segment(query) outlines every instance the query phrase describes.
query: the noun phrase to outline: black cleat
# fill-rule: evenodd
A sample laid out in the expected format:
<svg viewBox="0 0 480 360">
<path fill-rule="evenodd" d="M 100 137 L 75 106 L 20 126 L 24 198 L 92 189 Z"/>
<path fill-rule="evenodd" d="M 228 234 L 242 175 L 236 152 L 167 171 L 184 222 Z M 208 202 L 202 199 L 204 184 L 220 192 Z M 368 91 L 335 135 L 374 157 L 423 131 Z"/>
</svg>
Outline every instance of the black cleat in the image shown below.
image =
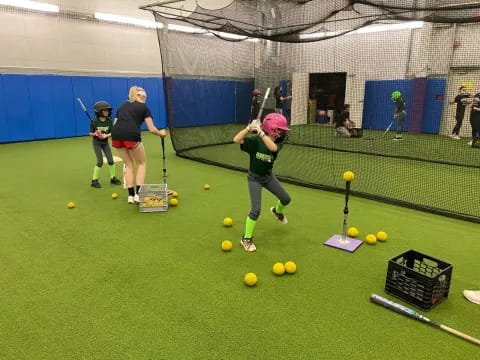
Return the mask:
<svg viewBox="0 0 480 360">
<path fill-rule="evenodd" d="M 280 213 L 277 213 L 274 207 L 271 207 L 270 210 L 272 215 L 276 217 L 279 222 L 283 224 L 287 224 L 288 222 L 288 221 L 285 215 Z"/>
<path fill-rule="evenodd" d="M 121 185 L 122 183 L 118 178 L 114 177 L 113 176 L 110 180 L 110 183 L 116 185 Z"/>
<path fill-rule="evenodd" d="M 97 179 L 96 180 L 92 180 L 91 185 L 91 187 L 97 188 L 101 188 L 101 186 Z"/>
</svg>

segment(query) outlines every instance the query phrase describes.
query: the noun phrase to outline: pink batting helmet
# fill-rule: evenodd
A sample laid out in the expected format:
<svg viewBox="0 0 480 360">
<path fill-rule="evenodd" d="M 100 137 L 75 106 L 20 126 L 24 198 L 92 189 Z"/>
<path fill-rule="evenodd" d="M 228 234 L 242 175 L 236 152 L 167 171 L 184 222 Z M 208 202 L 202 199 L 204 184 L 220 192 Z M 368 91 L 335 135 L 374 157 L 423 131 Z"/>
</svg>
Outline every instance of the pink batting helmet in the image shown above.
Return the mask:
<svg viewBox="0 0 480 360">
<path fill-rule="evenodd" d="M 270 113 L 264 118 L 262 127 L 267 134 L 276 138 L 280 135 L 280 131 L 286 131 L 290 130 L 287 125 L 287 121 L 285 117 L 278 113 Z"/>
<path fill-rule="evenodd" d="M 254 96 L 259 95 L 261 94 L 260 90 L 256 89 L 255 90 L 254 88 L 253 93 Z"/>
</svg>

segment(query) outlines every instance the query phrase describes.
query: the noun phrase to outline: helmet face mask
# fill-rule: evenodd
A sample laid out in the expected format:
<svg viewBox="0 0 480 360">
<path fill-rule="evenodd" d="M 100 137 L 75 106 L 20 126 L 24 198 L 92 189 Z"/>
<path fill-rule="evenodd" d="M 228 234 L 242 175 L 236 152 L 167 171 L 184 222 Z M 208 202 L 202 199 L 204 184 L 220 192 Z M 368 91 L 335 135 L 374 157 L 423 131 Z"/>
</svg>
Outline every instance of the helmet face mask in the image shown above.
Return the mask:
<svg viewBox="0 0 480 360">
<path fill-rule="evenodd" d="M 288 132 L 283 130 L 278 130 L 277 136 L 275 138 L 275 143 L 280 144 L 284 144 L 288 139 Z"/>
<path fill-rule="evenodd" d="M 266 134 L 274 138 L 276 143 L 280 139 L 286 138 L 286 134 L 289 129 L 287 125 L 287 120 L 283 115 L 276 113 L 269 113 L 265 118 L 263 122 L 263 129 Z"/>
</svg>

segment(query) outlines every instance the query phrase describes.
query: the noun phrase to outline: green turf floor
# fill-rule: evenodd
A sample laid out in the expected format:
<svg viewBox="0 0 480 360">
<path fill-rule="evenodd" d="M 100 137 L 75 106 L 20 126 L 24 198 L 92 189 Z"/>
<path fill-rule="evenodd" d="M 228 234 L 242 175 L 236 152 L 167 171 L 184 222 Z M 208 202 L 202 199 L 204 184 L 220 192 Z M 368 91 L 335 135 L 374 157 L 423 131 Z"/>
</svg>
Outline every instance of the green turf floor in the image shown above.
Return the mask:
<svg viewBox="0 0 480 360">
<path fill-rule="evenodd" d="M 101 189 L 90 188 L 89 183 L 95 161 L 89 138 L 70 139 L 0 145 L 0 161 L 4 168 L 0 189 L 0 359 L 364 359 L 478 359 L 478 347 L 451 335 L 391 312 L 371 303 L 368 298 L 373 292 L 383 294 L 388 259 L 409 249 L 414 249 L 454 264 L 450 297 L 427 314 L 430 318 L 480 338 L 480 306 L 467 302 L 461 294 L 464 288 L 480 288 L 479 225 L 353 197 L 350 201 L 350 224 L 359 228 L 362 237 L 368 233 L 384 230 L 389 233 L 388 242 L 372 246 L 363 245 L 354 255 L 323 246 L 325 240 L 341 230 L 343 203 L 342 195 L 285 184 L 293 203 L 286 209 L 289 225 L 278 224 L 266 210 L 275 201 L 269 193 L 263 196 L 264 209 L 255 233 L 258 252 L 247 254 L 238 243 L 249 206 L 245 174 L 178 158 L 169 147 L 167 157 L 169 187 L 179 191 L 179 206 L 164 213 L 140 214 L 135 206 L 126 204 L 126 191 L 107 183 L 107 168 L 102 169 Z M 160 183 L 162 166 L 160 142 L 154 135 L 144 134 L 148 157 L 148 182 Z M 276 277 L 270 272 L 274 262 L 294 260 L 299 268 L 295 275 Z M 242 275 L 254 271 L 259 277 L 258 287 L 249 288 L 242 284 Z M 235 243 L 231 253 L 222 253 L 219 243 L 229 238 Z M 234 219 L 233 228 L 223 228 L 222 219 L 228 216 Z M 110 199 L 113 191 L 120 192 L 119 200 Z M 205 182 L 213 186 L 209 192 L 202 189 Z M 65 205 L 75 201 L 76 207 L 70 211 Z"/>
</svg>

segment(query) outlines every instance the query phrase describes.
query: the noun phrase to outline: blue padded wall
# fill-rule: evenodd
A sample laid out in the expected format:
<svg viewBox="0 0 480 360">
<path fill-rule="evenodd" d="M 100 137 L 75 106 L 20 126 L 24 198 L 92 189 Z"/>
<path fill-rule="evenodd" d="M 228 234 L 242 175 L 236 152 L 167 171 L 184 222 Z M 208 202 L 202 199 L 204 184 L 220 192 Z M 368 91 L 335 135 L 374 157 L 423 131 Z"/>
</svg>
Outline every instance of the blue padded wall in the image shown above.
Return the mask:
<svg viewBox="0 0 480 360">
<path fill-rule="evenodd" d="M 173 113 L 175 122 L 174 127 L 182 127 L 212 125 L 233 123 L 236 121 L 244 121 L 240 118 L 248 119 L 248 114 L 250 110 L 251 100 L 251 89 L 253 89 L 253 82 L 249 86 L 247 81 L 243 86 L 241 82 L 216 80 L 176 79 L 172 79 L 173 107 Z M 242 109 L 238 108 L 242 105 Z"/>
<path fill-rule="evenodd" d="M 424 109 L 423 113 L 424 113 L 422 124 L 422 133 L 438 134 L 440 130 L 440 124 L 443 110 L 443 106 L 446 87 L 446 79 L 442 78 L 436 79 L 429 79 L 427 82 L 426 94 L 425 99 Z"/>
<path fill-rule="evenodd" d="M 0 142 L 10 142 L 79 136 L 87 135 L 89 130 L 89 121 L 76 99 L 81 98 L 91 116 L 94 116 L 93 106 L 95 102 L 103 100 L 109 102 L 113 108 L 113 118 L 119 105 L 128 100 L 128 90 L 130 86 L 135 85 L 144 87 L 148 94 L 147 103 L 152 112 L 155 124 L 159 128 L 166 128 L 166 118 L 163 85 L 162 79 L 157 77 L 145 78 L 136 78 L 47 75 L 2 74 L 0 78 Z"/>
<path fill-rule="evenodd" d="M 3 84 L 1 76 L 0 77 L 0 143 L 7 142 L 11 141 L 10 140 L 9 127 L 7 117 L 6 110 L 4 102 L 4 97 Z"/>
<path fill-rule="evenodd" d="M 380 80 L 378 81 L 366 81 L 363 114 L 363 128 L 369 128 L 381 130 L 385 130 L 393 119 L 393 112 L 396 104 L 391 100 L 391 93 L 398 89 L 403 95 L 407 104 L 407 117 L 403 128 L 408 132 L 412 108 L 414 80 Z M 439 132 L 443 108 L 443 100 L 446 88 L 446 79 L 428 79 L 425 91 L 425 97 L 423 105 L 423 115 L 421 121 L 421 132 L 425 133 L 438 134 Z M 394 130 L 395 126 L 391 128 Z"/>
<path fill-rule="evenodd" d="M 11 142 L 30 140 L 34 138 L 34 132 L 31 114 L 28 87 L 27 75 L 5 74 L 1 76 L 2 78 L 3 91 L 2 95 L 4 102 L 8 127 L 8 131 L 9 137 Z"/>
<path fill-rule="evenodd" d="M 93 95 L 93 85 L 91 77 L 77 76 L 72 77 L 72 82 L 73 96 L 75 99 L 80 98 L 87 108 L 87 109 L 92 117 L 94 116 L 93 111 L 94 98 Z M 90 122 L 84 112 L 78 104 L 75 108 L 75 120 L 76 136 L 86 135 L 89 131 Z"/>
<path fill-rule="evenodd" d="M 135 77 L 104 77 L 82 76 L 4 74 L 0 76 L 0 142 L 9 142 L 80 136 L 88 135 L 89 121 L 76 99 L 81 98 L 92 118 L 94 115 L 93 106 L 95 102 L 103 100 L 109 102 L 113 108 L 113 117 L 115 117 L 118 106 L 128 100 L 128 91 L 130 86 L 137 85 L 146 89 L 148 95 L 147 104 L 151 110 L 155 125 L 159 128 L 167 128 L 163 79 L 158 77 L 141 78 Z M 249 121 L 252 92 L 254 85 L 253 81 L 207 80 L 192 80 L 176 79 L 173 83 L 175 126 L 195 126 L 244 122 Z"/>
<path fill-rule="evenodd" d="M 55 138 L 71 137 L 76 136 L 76 130 L 75 111 L 79 109 L 79 105 L 73 96 L 72 84 L 72 80 L 70 76 L 58 76 L 52 75 L 52 102 L 54 105 L 54 120 Z M 82 111 L 83 118 L 88 121 Z"/>
<path fill-rule="evenodd" d="M 409 118 L 409 114 L 412 97 L 413 84 L 413 80 L 377 80 L 373 81 L 366 81 L 365 86 L 365 91 L 362 128 L 370 129 L 385 130 L 389 125 L 393 119 L 393 115 L 395 107 L 395 103 L 392 101 L 391 96 L 392 92 L 397 90 L 401 92 L 406 102 L 407 108 L 407 117 L 404 123 L 404 130 L 408 132 Z M 396 129 L 394 124 L 392 130 Z"/>
<path fill-rule="evenodd" d="M 47 75 L 39 75 L 37 76 L 28 76 L 27 79 L 28 83 L 29 99 L 31 107 L 31 120 L 33 124 L 34 134 L 34 139 L 46 139 L 55 137 L 55 126 L 53 102 L 51 80 L 51 76 Z"/>
<path fill-rule="evenodd" d="M 111 105 L 113 109 L 112 117 L 115 117 L 117 108 L 123 103 L 128 100 L 128 90 L 129 90 L 127 78 L 112 77 L 110 80 L 111 88 L 110 86 L 111 92 Z"/>
</svg>

